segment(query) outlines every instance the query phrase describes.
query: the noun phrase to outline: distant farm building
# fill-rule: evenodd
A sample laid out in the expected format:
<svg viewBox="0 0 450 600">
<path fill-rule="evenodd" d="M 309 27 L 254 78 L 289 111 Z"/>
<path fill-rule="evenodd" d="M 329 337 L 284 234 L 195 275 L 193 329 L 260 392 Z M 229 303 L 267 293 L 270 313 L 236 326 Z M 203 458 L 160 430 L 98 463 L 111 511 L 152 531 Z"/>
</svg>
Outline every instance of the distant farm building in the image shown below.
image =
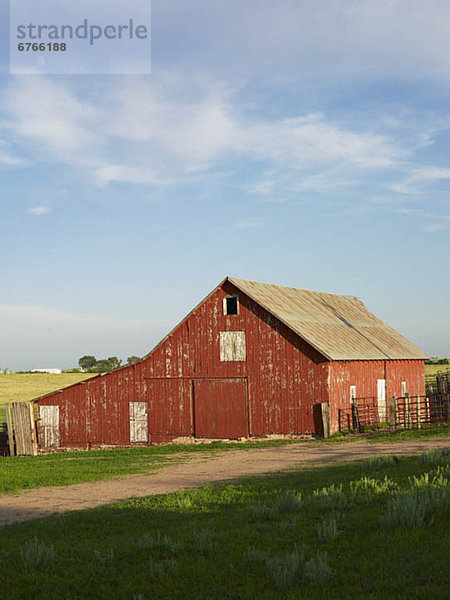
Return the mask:
<svg viewBox="0 0 450 600">
<path fill-rule="evenodd" d="M 387 398 L 392 395 L 424 395 L 424 362 L 427 356 L 409 341 L 369 312 L 357 297 L 309 291 L 230 278 L 226 278 L 170 333 L 141 361 L 79 383 L 35 400 L 39 408 L 38 432 L 40 447 L 89 447 L 161 443 L 199 438 L 228 439 L 268 436 L 274 434 L 321 434 L 321 425 L 317 419 L 317 407 L 329 405 L 331 432 L 338 430 L 339 409 L 350 407 L 354 399 L 373 398 L 381 420 L 387 418 Z"/>
<path fill-rule="evenodd" d="M 37 369 L 32 369 L 31 372 L 34 373 L 41 373 L 56 374 L 60 374 L 62 373 L 62 369 L 54 368 L 41 368 Z"/>
</svg>

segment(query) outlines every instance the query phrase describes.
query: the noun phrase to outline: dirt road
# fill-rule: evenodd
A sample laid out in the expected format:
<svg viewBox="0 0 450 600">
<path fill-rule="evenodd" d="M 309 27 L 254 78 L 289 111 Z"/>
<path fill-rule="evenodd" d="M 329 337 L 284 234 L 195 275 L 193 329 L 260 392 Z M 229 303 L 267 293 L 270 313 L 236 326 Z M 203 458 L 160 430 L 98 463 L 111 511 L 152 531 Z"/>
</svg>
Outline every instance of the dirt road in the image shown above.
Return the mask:
<svg viewBox="0 0 450 600">
<path fill-rule="evenodd" d="M 381 454 L 413 454 L 437 447 L 450 447 L 450 439 L 408 441 L 394 443 L 390 442 L 373 444 L 365 441 L 358 441 L 341 444 L 308 446 L 308 444 L 291 445 L 265 449 L 226 451 L 207 456 L 203 454 L 188 455 L 185 462 L 170 464 L 148 474 L 122 476 L 111 480 L 78 484 L 65 487 L 48 487 L 30 490 L 20 494 L 0 497 L 0 526 L 19 521 L 27 520 L 75 510 L 83 510 L 133 497 L 141 497 L 165 493 L 200 486 L 209 482 L 233 479 L 244 476 L 269 473 L 310 464 L 345 461 Z"/>
</svg>

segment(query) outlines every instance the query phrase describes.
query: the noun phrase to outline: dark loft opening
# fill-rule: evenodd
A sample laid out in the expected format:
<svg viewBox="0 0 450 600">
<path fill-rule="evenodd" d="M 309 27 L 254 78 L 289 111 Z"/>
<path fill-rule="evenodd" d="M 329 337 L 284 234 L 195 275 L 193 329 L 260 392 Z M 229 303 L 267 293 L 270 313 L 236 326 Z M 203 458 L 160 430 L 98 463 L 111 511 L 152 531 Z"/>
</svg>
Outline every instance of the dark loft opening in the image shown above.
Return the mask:
<svg viewBox="0 0 450 600">
<path fill-rule="evenodd" d="M 226 299 L 226 315 L 237 315 L 238 313 L 238 301 L 237 297 L 229 297 L 227 298 Z"/>
</svg>

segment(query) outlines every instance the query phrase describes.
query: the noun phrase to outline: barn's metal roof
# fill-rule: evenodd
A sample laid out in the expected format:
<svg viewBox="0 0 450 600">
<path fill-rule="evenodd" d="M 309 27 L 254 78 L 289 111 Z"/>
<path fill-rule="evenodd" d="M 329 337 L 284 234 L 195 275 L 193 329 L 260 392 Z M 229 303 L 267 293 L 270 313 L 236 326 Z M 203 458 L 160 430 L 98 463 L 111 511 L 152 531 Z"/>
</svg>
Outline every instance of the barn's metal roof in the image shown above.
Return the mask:
<svg viewBox="0 0 450 600">
<path fill-rule="evenodd" d="M 263 307 L 322 354 L 331 360 L 426 359 L 429 357 L 392 328 L 373 315 L 357 297 L 312 291 L 276 285 L 243 280 L 229 277 L 228 280 L 240 290 Z"/>
</svg>

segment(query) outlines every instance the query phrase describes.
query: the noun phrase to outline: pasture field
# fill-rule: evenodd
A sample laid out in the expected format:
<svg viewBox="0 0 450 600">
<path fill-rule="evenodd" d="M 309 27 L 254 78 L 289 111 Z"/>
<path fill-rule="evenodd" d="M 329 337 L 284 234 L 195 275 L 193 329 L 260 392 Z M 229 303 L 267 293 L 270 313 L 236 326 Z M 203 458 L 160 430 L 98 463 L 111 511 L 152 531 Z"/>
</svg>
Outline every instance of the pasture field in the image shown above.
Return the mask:
<svg viewBox="0 0 450 600">
<path fill-rule="evenodd" d="M 64 600 L 175 600 L 193 597 L 199 600 L 276 600 L 302 598 L 317 600 L 374 598 L 392 599 L 405 598 L 444 600 L 448 598 L 450 547 L 449 540 L 450 510 L 449 499 L 450 455 L 448 449 L 436 449 L 415 457 L 384 456 L 339 465 L 311 468 L 224 484 L 208 485 L 199 489 L 125 501 L 95 509 L 11 525 L 3 528 L 0 538 L 0 577 L 3 595 L 9 599 Z"/>
<path fill-rule="evenodd" d="M 428 377 L 432 377 L 436 376 L 438 372 L 444 372 L 444 373 L 448 370 L 450 370 L 450 365 L 443 365 L 431 364 L 429 365 L 425 365 L 425 376 Z"/>
<path fill-rule="evenodd" d="M 12 373 L 14 374 L 0 375 L 0 404 L 15 402 L 27 401 L 45 394 L 90 378 L 96 375 L 91 373 L 66 373 L 58 374 L 36 373 Z"/>
</svg>

